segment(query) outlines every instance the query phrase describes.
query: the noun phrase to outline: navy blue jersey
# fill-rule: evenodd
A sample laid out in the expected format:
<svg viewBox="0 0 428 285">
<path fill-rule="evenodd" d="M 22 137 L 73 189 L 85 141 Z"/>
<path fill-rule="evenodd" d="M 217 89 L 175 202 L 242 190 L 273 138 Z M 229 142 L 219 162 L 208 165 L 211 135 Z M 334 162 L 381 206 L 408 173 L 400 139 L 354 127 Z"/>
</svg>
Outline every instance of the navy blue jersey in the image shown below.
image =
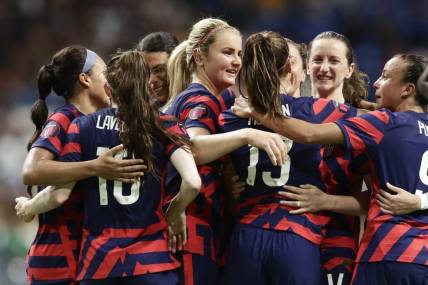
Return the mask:
<svg viewBox="0 0 428 285">
<path fill-rule="evenodd" d="M 218 162 L 198 166 L 198 171 L 201 177 L 202 185 L 200 193 L 194 201 L 188 206 L 187 211 L 188 241 L 185 247 L 187 252 L 208 256 L 216 262 L 217 240 L 216 234 L 221 231 L 224 211 L 221 201 L 223 193 L 220 186 L 219 171 L 220 166 Z M 234 95 L 229 90 L 225 90 L 219 97 L 213 96 L 203 85 L 196 83 L 192 83 L 182 92 L 175 99 L 167 112 L 179 119 L 186 129 L 196 127 L 205 129 L 211 134 L 217 133 L 219 129 L 218 122 L 218 117 L 220 113 L 230 107 L 233 102 Z"/>
<path fill-rule="evenodd" d="M 380 189 L 387 189 L 386 182 L 404 189 L 414 194 L 419 192 L 424 193 L 428 192 L 428 119 L 426 113 L 416 113 L 412 111 L 394 113 L 388 110 L 382 110 L 367 113 L 359 117 L 346 120 L 341 120 L 337 122 L 345 137 L 347 147 L 358 153 L 366 153 L 369 160 L 370 173 L 374 181 L 366 227 L 357 257 L 357 262 L 369 262 L 388 261 L 407 262 L 428 265 L 428 216 L 425 210 L 403 215 L 397 215 L 393 216 L 382 212 L 376 201 L 376 196 Z"/>
<path fill-rule="evenodd" d="M 84 228 L 79 263 L 78 279 L 100 279 L 144 274 L 150 272 L 158 272 L 177 268 L 179 264 L 170 254 L 167 247 L 166 234 L 167 226 L 162 207 L 162 201 L 164 189 L 164 178 L 162 174 L 170 156 L 178 147 L 164 136 L 156 140 L 154 145 L 155 171 L 145 175 L 141 183 L 128 184 L 117 181 L 108 181 L 99 177 L 92 177 L 78 182 L 72 192 L 83 192 L 85 207 Z M 93 159 L 109 149 L 121 143 L 118 132 L 118 123 L 115 109 L 105 109 L 91 115 L 79 118 L 72 123 L 68 131 L 68 142 L 63 151 L 62 161 L 84 161 Z M 161 115 L 161 120 L 166 130 L 179 134 L 185 134 L 172 116 Z M 126 153 L 120 153 L 117 158 L 126 158 Z"/>
<path fill-rule="evenodd" d="M 281 198 L 276 193 L 281 190 L 284 184 L 296 186 L 308 183 L 315 185 L 324 190 L 325 186 L 320 176 L 319 165 L 322 158 L 320 152 L 321 145 L 307 145 L 295 143 L 289 140 L 285 140 L 288 146 L 290 159 L 283 166 L 276 166 L 272 165 L 266 153 L 254 147 L 246 146 L 240 148 L 231 154 L 233 164 L 241 180 L 246 181 L 246 189 L 242 192 L 238 202 L 239 222 L 245 224 L 249 224 L 259 227 L 275 230 L 291 231 L 303 237 L 316 244 L 321 242 L 324 227 L 329 219 L 329 213 L 294 215 L 289 214 L 289 207 L 282 205 L 278 203 Z M 356 112 L 354 108 L 328 100 L 309 97 L 293 98 L 289 96 L 281 96 L 283 113 L 313 123 L 317 123 L 338 117 L 354 116 Z M 219 121 L 224 133 L 248 127 L 269 131 L 268 129 L 252 119 L 243 119 L 236 116 L 229 110 L 221 114 Z"/>
<path fill-rule="evenodd" d="M 49 284 L 56 281 L 74 280 L 76 277 L 78 252 L 80 247 L 83 217 L 83 207 L 78 206 L 81 199 L 77 192 L 72 194 L 68 201 L 59 208 L 43 213 L 38 216 L 39 227 L 35 238 L 31 246 L 27 256 L 27 272 L 29 283 L 37 281 L 40 284 Z M 67 130 L 71 122 L 82 114 L 73 104 L 66 104 L 54 111 L 48 118 L 42 129 L 41 134 L 31 146 L 45 149 L 53 154 L 55 159 L 59 158 L 62 149 L 66 142 L 66 136 Z M 45 186 L 36 186 L 31 188 L 41 191 Z"/>
</svg>

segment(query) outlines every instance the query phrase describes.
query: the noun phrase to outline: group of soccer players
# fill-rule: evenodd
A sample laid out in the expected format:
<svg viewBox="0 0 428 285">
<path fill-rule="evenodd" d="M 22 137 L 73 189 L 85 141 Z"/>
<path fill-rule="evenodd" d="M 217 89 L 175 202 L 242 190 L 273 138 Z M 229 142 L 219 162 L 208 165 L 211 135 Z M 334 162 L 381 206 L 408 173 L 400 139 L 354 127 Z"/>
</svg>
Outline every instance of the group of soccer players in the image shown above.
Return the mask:
<svg viewBox="0 0 428 285">
<path fill-rule="evenodd" d="M 39 228 L 27 258 L 28 284 L 398 284 L 428 284 L 428 162 L 427 73 L 428 59 L 422 56 L 407 54 L 396 55 L 389 60 L 375 84 L 376 105 L 367 101 L 366 76 L 358 69 L 349 40 L 344 35 L 327 31 L 316 36 L 307 47 L 269 31 L 251 34 L 243 44 L 240 32 L 221 19 L 206 18 L 194 24 L 187 39 L 180 44 L 169 32 L 153 33 L 144 38 L 135 49 L 114 54 L 106 65 L 96 53 L 81 46 L 70 46 L 56 53 L 49 64 L 42 67 L 38 76 L 39 99 L 33 106 L 31 115 L 36 128 L 23 169 L 24 184 L 53 186 L 33 186 L 29 197 L 17 197 L 16 213 L 27 222 L 39 214 Z M 48 117 L 45 101 L 51 90 L 65 99 L 65 104 Z M 311 94 L 301 87 L 307 74 L 311 80 Z M 361 242 L 359 215 L 367 215 Z"/>
</svg>

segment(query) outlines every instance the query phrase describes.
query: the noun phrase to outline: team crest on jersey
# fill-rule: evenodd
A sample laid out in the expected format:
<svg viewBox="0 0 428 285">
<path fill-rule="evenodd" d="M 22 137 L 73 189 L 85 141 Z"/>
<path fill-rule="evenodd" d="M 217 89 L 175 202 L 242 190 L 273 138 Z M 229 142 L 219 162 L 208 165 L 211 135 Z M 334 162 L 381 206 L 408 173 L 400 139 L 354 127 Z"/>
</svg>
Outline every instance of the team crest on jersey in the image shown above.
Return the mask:
<svg viewBox="0 0 428 285">
<path fill-rule="evenodd" d="M 60 127 L 57 122 L 53 121 L 51 121 L 46 125 L 40 135 L 40 137 L 45 139 L 51 137 L 57 136 L 58 135 L 60 131 Z"/>
<path fill-rule="evenodd" d="M 198 107 L 194 107 L 189 113 L 189 118 L 192 120 L 196 120 L 205 117 L 207 113 L 207 110 L 205 106 L 196 106 Z"/>
<path fill-rule="evenodd" d="M 349 109 L 349 106 L 345 104 L 340 103 L 336 101 L 333 101 L 336 108 L 337 109 L 341 112 L 343 113 L 347 113 Z"/>
</svg>

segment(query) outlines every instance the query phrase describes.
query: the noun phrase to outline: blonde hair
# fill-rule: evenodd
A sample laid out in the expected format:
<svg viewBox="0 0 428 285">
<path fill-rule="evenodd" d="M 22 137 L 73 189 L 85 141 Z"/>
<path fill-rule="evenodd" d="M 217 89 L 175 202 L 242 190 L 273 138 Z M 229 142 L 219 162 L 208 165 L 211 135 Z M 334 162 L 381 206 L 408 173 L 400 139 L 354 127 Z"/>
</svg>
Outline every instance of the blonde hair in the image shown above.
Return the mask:
<svg viewBox="0 0 428 285">
<path fill-rule="evenodd" d="M 215 42 L 218 32 L 228 29 L 233 30 L 239 33 L 237 29 L 231 26 L 226 22 L 220 19 L 212 18 L 205 18 L 194 24 L 189 35 L 187 40 L 183 42 L 174 49 L 168 61 L 169 94 L 170 96 L 168 101 L 165 106 L 169 106 L 178 94 L 180 93 L 191 83 L 192 75 L 196 70 L 196 63 L 194 59 L 194 55 L 198 51 L 204 55 L 208 54 L 209 46 Z"/>
</svg>

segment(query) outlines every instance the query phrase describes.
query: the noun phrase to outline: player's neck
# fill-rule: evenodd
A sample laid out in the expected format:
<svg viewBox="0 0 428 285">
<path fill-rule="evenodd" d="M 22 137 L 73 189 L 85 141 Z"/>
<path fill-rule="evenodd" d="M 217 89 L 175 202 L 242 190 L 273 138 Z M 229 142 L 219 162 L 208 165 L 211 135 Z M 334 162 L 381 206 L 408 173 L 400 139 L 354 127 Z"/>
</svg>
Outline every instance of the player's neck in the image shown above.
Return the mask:
<svg viewBox="0 0 428 285">
<path fill-rule="evenodd" d="M 211 93 L 215 96 L 219 96 L 220 92 L 204 73 L 202 74 L 193 74 L 192 79 L 192 83 L 198 83 L 202 85 Z"/>
<path fill-rule="evenodd" d="M 97 107 L 92 103 L 88 95 L 84 94 L 78 94 L 69 99 L 68 102 L 72 104 L 82 113 L 86 115 L 94 112 L 97 111 Z"/>
<path fill-rule="evenodd" d="M 326 99 L 333 100 L 340 103 L 344 103 L 345 101 L 342 90 L 342 88 L 337 88 L 332 92 L 326 92 L 318 91 L 313 85 L 312 87 L 312 96 L 318 98 L 322 98 Z"/>
<path fill-rule="evenodd" d="M 423 108 L 423 107 L 419 105 L 414 97 L 410 97 L 405 100 L 404 100 L 397 106 L 396 111 L 398 112 L 413 111 L 418 113 L 422 113 L 427 111 Z"/>
</svg>

